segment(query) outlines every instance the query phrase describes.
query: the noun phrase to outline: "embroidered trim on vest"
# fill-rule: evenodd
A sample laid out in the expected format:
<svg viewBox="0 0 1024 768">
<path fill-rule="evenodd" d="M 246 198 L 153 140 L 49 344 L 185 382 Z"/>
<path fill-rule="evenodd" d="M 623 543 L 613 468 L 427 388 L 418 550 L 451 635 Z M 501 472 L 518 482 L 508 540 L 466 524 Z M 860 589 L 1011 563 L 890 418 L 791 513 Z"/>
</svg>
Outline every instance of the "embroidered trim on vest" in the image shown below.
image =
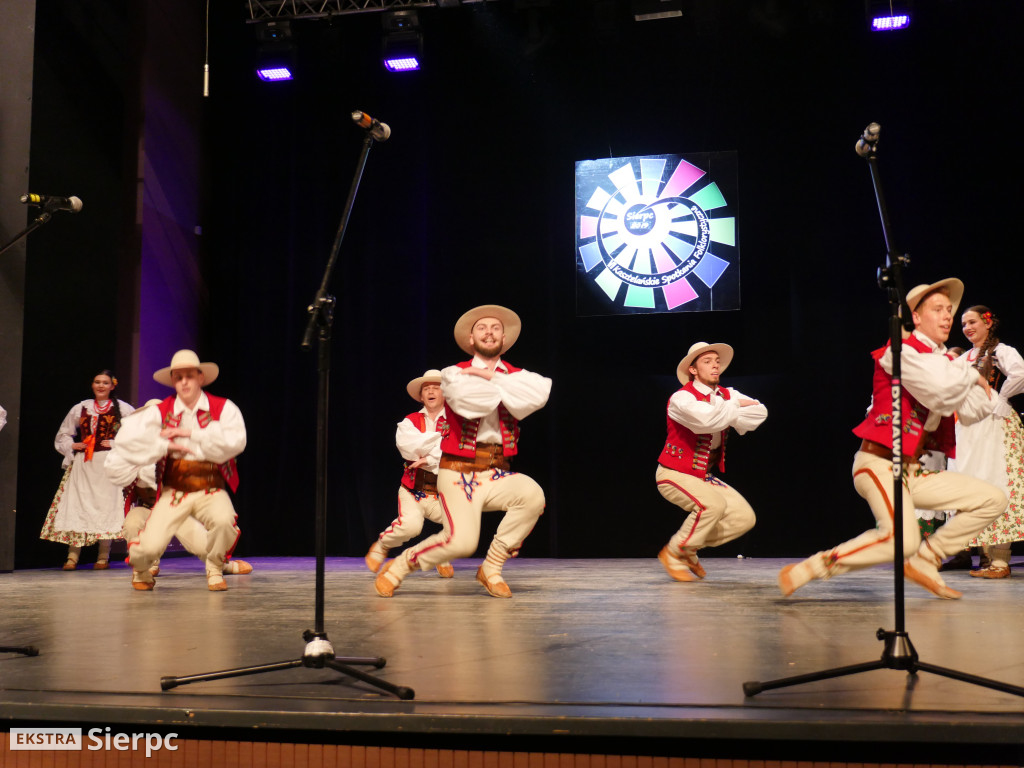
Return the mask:
<svg viewBox="0 0 1024 768">
<path fill-rule="evenodd" d="M 416 497 L 417 477 L 421 475 L 431 478 L 432 484 L 436 484 L 437 475 L 421 468 L 411 468 L 409 460 L 403 463 L 403 473 L 401 481 L 401 485 L 412 491 Z M 426 432 L 426 415 L 418 411 L 405 416 L 418 428 L 421 433 Z M 449 425 L 442 412 L 436 421 L 435 430 L 443 435 L 442 441 L 449 431 Z M 426 494 L 421 494 L 417 499 L 423 498 Z"/>
<path fill-rule="evenodd" d="M 443 433 L 442 452 L 469 458 L 475 455 L 481 419 L 467 419 L 456 413 L 446 402 L 445 409 L 447 420 Z M 497 408 L 503 455 L 509 457 L 517 455 L 520 430 L 518 422 L 500 402 Z M 506 362 L 502 361 L 509 374 L 523 370 Z M 471 367 L 472 360 L 456 364 L 461 368 Z M 495 369 L 495 373 L 506 374 L 502 369 Z"/>
<path fill-rule="evenodd" d="M 952 417 L 943 417 L 934 432 L 925 432 L 924 426 L 931 412 L 903 388 L 901 400 L 901 408 L 904 415 L 901 430 L 903 437 L 902 452 L 906 455 L 917 453 L 921 439 L 928 441 L 929 447 L 941 451 L 951 458 L 955 458 L 954 422 Z M 881 360 L 890 344 L 886 345 L 871 352 L 874 363 L 872 383 L 872 402 L 870 411 L 861 423 L 853 429 L 854 435 L 892 448 L 892 412 L 891 377 L 881 366 Z M 934 349 L 912 335 L 903 340 L 904 345 L 921 354 L 937 354 Z M 951 355 L 945 354 L 946 359 L 952 359 Z"/>
<path fill-rule="evenodd" d="M 200 428 L 206 428 L 211 422 L 219 420 L 227 399 L 206 393 L 210 407 L 209 411 L 198 411 L 196 415 Z M 176 427 L 180 425 L 181 415 L 174 415 L 173 408 L 177 395 L 172 395 L 161 402 L 158 407 L 162 417 L 162 423 L 164 427 Z M 236 459 L 232 458 L 226 462 L 218 465 L 221 473 L 230 489 L 236 492 L 239 482 Z M 163 472 L 166 462 L 166 456 L 157 463 L 156 472 L 158 495 L 162 488 L 162 480 Z"/>
<path fill-rule="evenodd" d="M 709 466 L 712 452 L 711 445 L 716 433 L 698 434 L 667 417 L 667 426 L 668 436 L 658 462 L 670 469 L 705 479 L 714 467 Z M 704 393 L 697 389 L 691 380 L 679 390 L 686 391 L 700 402 L 710 402 L 712 392 Z M 721 473 L 725 467 L 725 448 L 729 430 L 728 428 L 717 434 L 721 436 L 717 468 Z M 725 400 L 730 400 L 729 390 L 719 387 L 712 391 Z"/>
</svg>

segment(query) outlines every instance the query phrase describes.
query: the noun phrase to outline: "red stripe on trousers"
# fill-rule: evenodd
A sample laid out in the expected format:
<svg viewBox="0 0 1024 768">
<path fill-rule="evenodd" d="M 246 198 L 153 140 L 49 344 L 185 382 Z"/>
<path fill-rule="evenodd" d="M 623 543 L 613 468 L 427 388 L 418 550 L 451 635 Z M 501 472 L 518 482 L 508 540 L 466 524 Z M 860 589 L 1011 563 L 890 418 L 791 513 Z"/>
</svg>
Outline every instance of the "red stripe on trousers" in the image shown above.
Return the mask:
<svg viewBox="0 0 1024 768">
<path fill-rule="evenodd" d="M 696 512 L 696 518 L 690 533 L 680 546 L 681 550 L 691 538 L 695 529 L 699 523 L 701 515 L 706 508 L 698 499 L 677 484 L 670 480 L 657 481 L 657 485 L 667 484 L 672 486 L 689 498 L 695 503 L 698 508 Z"/>
<path fill-rule="evenodd" d="M 891 502 L 886 493 L 883 485 L 871 469 L 863 469 L 855 472 L 854 477 L 860 474 L 865 473 L 869 475 L 881 494 L 885 501 L 888 513 L 892 526 L 895 526 L 894 510 Z M 848 556 L 861 552 L 871 547 L 881 544 L 887 543 L 893 536 L 893 529 L 891 528 L 890 533 L 885 537 L 877 541 L 860 548 L 836 557 L 836 561 Z"/>
<path fill-rule="evenodd" d="M 418 553 L 416 553 L 410 557 L 410 563 L 416 565 L 418 561 L 418 556 L 423 553 L 438 547 L 442 547 L 449 544 L 454 534 L 454 524 L 445 502 L 444 495 L 438 492 L 438 499 L 441 505 L 449 525 L 450 535 L 443 541 L 430 546 Z"/>
</svg>

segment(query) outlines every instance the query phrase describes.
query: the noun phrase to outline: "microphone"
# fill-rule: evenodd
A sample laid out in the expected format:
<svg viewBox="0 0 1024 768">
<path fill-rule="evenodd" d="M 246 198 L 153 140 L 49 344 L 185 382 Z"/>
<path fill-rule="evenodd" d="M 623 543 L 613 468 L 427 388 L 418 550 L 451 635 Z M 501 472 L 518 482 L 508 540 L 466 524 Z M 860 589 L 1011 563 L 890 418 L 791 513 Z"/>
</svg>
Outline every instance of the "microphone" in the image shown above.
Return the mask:
<svg viewBox="0 0 1024 768">
<path fill-rule="evenodd" d="M 382 142 L 387 140 L 391 134 L 391 130 L 389 126 L 361 111 L 354 111 L 352 114 L 352 120 L 360 127 L 368 130 L 372 137 L 376 140 Z"/>
<path fill-rule="evenodd" d="M 49 211 L 62 210 L 74 213 L 80 212 L 83 207 L 83 203 L 81 199 L 75 196 L 67 197 L 52 196 L 48 195 L 27 194 L 20 197 L 20 203 L 32 206 L 42 207 Z"/>
<path fill-rule="evenodd" d="M 875 122 L 871 122 L 865 129 L 861 137 L 857 142 L 855 148 L 856 153 L 860 156 L 866 158 L 874 155 L 876 147 L 880 134 L 880 125 Z"/>
</svg>

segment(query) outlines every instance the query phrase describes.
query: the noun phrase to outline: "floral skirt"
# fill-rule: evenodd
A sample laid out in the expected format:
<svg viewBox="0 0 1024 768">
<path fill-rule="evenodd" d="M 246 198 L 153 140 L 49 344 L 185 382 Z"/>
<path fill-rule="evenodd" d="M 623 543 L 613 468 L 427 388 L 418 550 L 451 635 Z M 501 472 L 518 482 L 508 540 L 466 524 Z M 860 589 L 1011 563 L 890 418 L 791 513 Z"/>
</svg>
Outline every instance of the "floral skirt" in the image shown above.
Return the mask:
<svg viewBox="0 0 1024 768">
<path fill-rule="evenodd" d="M 968 546 L 992 545 L 1024 540 L 1024 427 L 1016 412 L 1002 420 L 1003 442 L 1005 461 L 1006 485 L 1004 486 L 1009 498 L 1008 506 L 1002 515 L 970 542 Z"/>
<path fill-rule="evenodd" d="M 119 519 L 110 518 L 101 528 L 105 527 L 109 530 L 88 531 L 70 530 L 58 523 L 58 512 L 61 506 L 61 502 L 68 490 L 75 464 L 66 469 L 46 516 L 40 536 L 42 539 L 79 547 L 92 545 L 101 540 L 121 538 L 121 529 L 123 525 L 123 517 Z"/>
</svg>

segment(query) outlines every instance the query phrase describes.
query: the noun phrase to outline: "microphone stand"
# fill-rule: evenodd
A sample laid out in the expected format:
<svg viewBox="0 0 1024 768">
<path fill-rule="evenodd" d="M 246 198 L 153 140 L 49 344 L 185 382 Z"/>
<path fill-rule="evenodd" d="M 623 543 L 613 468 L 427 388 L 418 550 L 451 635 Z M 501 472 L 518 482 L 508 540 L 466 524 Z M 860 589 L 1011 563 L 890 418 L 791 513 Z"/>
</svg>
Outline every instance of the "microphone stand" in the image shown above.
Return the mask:
<svg viewBox="0 0 1024 768">
<path fill-rule="evenodd" d="M 20 232 L 11 240 L 0 248 L 0 254 L 4 253 L 30 234 L 51 220 L 53 212 L 47 208 L 44 208 L 43 212 L 27 227 Z M 31 657 L 39 655 L 39 650 L 33 646 L 0 646 L 0 653 L 16 653 Z"/>
<path fill-rule="evenodd" d="M 912 676 L 919 670 L 1024 697 L 1024 688 L 920 661 L 905 627 L 903 556 L 903 510 L 902 417 L 901 406 L 903 389 L 901 378 L 902 330 L 904 324 L 909 332 L 913 327 L 910 310 L 906 303 L 902 277 L 904 267 L 909 265 L 908 255 L 895 253 L 890 237 L 890 224 L 877 166 L 876 147 L 880 130 L 878 123 L 871 123 L 857 144 L 857 153 L 868 160 L 887 250 L 886 265 L 878 270 L 878 285 L 887 293 L 890 310 L 889 328 L 892 357 L 891 390 L 893 396 L 892 413 L 893 458 L 892 463 L 893 485 L 893 528 L 894 552 L 893 556 L 895 629 L 889 632 L 880 627 L 876 632 L 877 639 L 884 642 L 884 650 L 879 660 L 763 682 L 753 681 L 743 683 L 744 694 L 749 698 L 762 691 L 881 669 L 905 670 Z"/>
<path fill-rule="evenodd" d="M 328 667 L 386 691 L 404 700 L 415 698 L 413 689 L 378 679 L 349 665 L 367 665 L 379 669 L 385 667 L 386 659 L 379 657 L 337 657 L 326 633 L 324 625 L 324 604 L 326 540 L 328 417 L 331 331 L 334 317 L 335 297 L 328 293 L 328 288 L 368 156 L 375 139 L 371 129 L 366 131 L 359 161 L 342 217 L 318 292 L 308 310 L 310 316 L 301 345 L 304 351 L 310 351 L 314 334 L 318 337 L 317 352 L 318 387 L 317 400 L 317 447 L 315 516 L 316 532 L 315 630 L 305 630 L 302 636 L 306 644 L 302 658 L 286 661 L 190 676 L 161 678 L 161 688 L 165 691 L 183 684 L 269 672 L 302 666 L 316 668 Z"/>
<path fill-rule="evenodd" d="M 0 254 L 2 254 L 26 237 L 32 232 L 39 228 L 51 220 L 53 213 L 49 208 L 44 208 L 43 212 L 27 227 L 20 232 L 9 242 L 0 248 Z"/>
</svg>

